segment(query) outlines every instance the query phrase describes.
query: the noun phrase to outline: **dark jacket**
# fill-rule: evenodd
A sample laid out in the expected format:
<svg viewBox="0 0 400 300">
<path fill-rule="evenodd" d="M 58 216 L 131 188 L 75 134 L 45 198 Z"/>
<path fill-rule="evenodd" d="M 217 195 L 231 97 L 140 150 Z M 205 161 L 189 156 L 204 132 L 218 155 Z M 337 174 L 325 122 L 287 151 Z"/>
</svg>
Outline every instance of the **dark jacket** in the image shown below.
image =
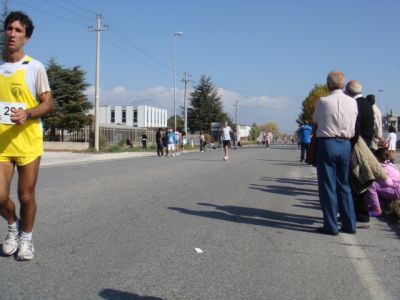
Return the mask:
<svg viewBox="0 0 400 300">
<path fill-rule="evenodd" d="M 364 140 L 368 147 L 371 147 L 371 143 L 373 138 L 374 132 L 374 114 L 372 106 L 369 101 L 367 101 L 364 97 L 360 97 L 356 99 L 358 110 L 358 114 L 356 122 L 355 133 L 354 140 L 357 140 L 358 136 L 361 136 Z"/>
</svg>

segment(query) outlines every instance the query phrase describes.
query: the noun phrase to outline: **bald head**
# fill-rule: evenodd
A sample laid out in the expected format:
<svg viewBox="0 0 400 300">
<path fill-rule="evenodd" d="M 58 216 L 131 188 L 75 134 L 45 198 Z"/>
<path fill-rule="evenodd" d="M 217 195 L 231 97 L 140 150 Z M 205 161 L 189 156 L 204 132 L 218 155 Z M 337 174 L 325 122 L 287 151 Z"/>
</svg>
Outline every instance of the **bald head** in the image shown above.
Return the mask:
<svg viewBox="0 0 400 300">
<path fill-rule="evenodd" d="M 362 87 L 360 83 L 356 80 L 352 80 L 348 82 L 346 86 L 346 94 L 348 94 L 350 96 L 354 96 L 362 93 Z"/>
<path fill-rule="evenodd" d="M 327 85 L 330 91 L 332 91 L 338 89 L 343 89 L 345 84 L 345 77 L 342 71 L 333 71 L 329 73 L 327 77 Z"/>
</svg>

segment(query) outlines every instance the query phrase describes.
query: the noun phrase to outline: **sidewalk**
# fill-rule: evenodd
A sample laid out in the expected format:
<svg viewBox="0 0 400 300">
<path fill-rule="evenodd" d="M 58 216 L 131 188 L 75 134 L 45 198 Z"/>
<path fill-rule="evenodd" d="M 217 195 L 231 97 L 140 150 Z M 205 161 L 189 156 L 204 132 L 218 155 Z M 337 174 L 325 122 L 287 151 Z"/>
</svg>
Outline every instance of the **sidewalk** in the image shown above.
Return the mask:
<svg viewBox="0 0 400 300">
<path fill-rule="evenodd" d="M 60 165 L 69 165 L 83 163 L 87 162 L 102 161 L 121 159 L 131 158 L 152 156 L 156 156 L 156 152 L 131 152 L 109 153 L 101 153 L 97 154 L 93 153 L 82 153 L 63 151 L 64 152 L 50 151 L 45 151 L 41 159 L 41 166 Z"/>
</svg>

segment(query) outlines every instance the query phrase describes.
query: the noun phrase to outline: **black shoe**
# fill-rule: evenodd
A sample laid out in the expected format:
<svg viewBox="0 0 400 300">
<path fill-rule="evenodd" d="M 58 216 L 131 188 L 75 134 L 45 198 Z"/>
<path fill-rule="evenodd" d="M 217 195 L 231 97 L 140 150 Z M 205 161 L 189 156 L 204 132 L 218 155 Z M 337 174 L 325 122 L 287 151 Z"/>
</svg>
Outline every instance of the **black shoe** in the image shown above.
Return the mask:
<svg viewBox="0 0 400 300">
<path fill-rule="evenodd" d="M 323 234 L 331 235 L 335 236 L 338 235 L 338 232 L 331 232 L 327 230 L 323 227 L 319 227 L 318 229 L 317 227 L 317 232 Z"/>
<path fill-rule="evenodd" d="M 364 229 L 368 229 L 370 227 L 370 223 L 368 222 L 360 222 L 357 224 L 357 228 Z"/>
<path fill-rule="evenodd" d="M 356 230 L 346 230 L 342 228 L 341 227 L 339 231 L 343 233 L 352 234 L 356 234 Z"/>
</svg>

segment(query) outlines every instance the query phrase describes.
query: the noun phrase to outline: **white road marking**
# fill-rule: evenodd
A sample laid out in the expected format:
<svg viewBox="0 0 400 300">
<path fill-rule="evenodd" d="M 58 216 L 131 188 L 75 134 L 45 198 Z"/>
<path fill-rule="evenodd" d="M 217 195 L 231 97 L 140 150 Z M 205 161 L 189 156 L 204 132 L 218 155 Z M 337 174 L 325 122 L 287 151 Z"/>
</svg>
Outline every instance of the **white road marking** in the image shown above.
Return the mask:
<svg viewBox="0 0 400 300">
<path fill-rule="evenodd" d="M 350 259 L 359 277 L 361 282 L 368 292 L 372 299 L 381 300 L 386 300 L 393 299 L 386 291 L 381 284 L 380 279 L 376 274 L 372 265 L 369 261 L 367 256 L 358 244 L 357 240 L 354 235 L 344 234 L 340 234 L 340 238 L 341 238 L 348 244 L 355 245 L 353 246 L 346 246 L 346 250 L 350 257 Z"/>
</svg>

